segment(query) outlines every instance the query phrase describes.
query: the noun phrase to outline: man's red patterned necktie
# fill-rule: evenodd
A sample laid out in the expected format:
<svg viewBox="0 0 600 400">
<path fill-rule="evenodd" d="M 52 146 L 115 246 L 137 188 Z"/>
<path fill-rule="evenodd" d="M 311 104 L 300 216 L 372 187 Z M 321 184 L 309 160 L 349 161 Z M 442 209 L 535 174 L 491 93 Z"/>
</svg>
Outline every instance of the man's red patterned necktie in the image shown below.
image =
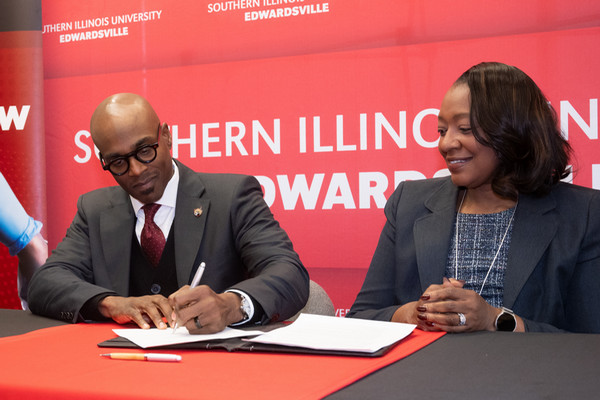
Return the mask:
<svg viewBox="0 0 600 400">
<path fill-rule="evenodd" d="M 160 207 L 160 204 L 153 203 L 142 206 L 145 214 L 145 221 L 140 240 L 142 249 L 144 253 L 153 266 L 156 267 L 160 260 L 165 244 L 165 238 L 162 232 L 154 221 L 154 217 L 157 211 Z"/>
</svg>

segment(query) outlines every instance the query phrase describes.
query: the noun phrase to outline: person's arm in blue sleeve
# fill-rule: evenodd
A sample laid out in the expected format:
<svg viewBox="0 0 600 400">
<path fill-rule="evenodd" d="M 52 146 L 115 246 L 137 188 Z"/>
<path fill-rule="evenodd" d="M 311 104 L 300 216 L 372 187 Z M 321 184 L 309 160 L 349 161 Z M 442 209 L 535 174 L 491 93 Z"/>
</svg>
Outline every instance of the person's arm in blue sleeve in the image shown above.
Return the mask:
<svg viewBox="0 0 600 400">
<path fill-rule="evenodd" d="M 28 283 L 35 270 L 41 266 L 46 260 L 48 253 L 47 243 L 40 233 L 42 227 L 42 223 L 29 216 L 19 201 L 10 187 L 4 176 L 0 173 L 0 215 L 0 242 L 8 247 L 10 255 L 17 255 L 19 260 L 18 277 L 18 288 L 23 308 L 27 308 L 26 298 Z"/>
</svg>

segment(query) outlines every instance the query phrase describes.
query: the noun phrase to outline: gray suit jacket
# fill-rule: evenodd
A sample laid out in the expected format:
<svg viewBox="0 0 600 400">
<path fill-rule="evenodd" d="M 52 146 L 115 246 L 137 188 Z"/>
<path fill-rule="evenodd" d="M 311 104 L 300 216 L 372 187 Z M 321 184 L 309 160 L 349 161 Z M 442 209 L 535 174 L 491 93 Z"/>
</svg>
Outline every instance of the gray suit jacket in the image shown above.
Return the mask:
<svg viewBox="0 0 600 400">
<path fill-rule="evenodd" d="M 600 332 L 600 191 L 560 182 L 548 196 L 539 198 L 521 194 L 515 216 L 504 284 L 504 306 L 512 309 L 524 319 L 527 331 L 548 331 L 565 330 L 579 332 Z M 387 220 L 362 288 L 348 316 L 371 319 L 390 320 L 398 306 L 417 300 L 430 284 L 441 284 L 452 239 L 458 188 L 447 178 L 441 178 L 401 183 L 386 204 L 385 213 Z"/>
<path fill-rule="evenodd" d="M 274 218 L 263 199 L 261 187 L 254 177 L 241 175 L 196 173 L 177 161 L 180 175 L 175 216 L 173 222 L 177 279 L 179 286 L 189 284 L 200 262 L 206 262 L 206 269 L 200 283 L 208 285 L 218 293 L 233 287 L 249 294 L 266 311 L 262 323 L 285 319 L 293 315 L 304 306 L 308 297 L 308 275 L 285 232 Z M 31 279 L 29 291 L 30 309 L 34 313 L 58 319 L 75 322 L 84 303 L 98 294 L 107 293 L 128 296 L 130 271 L 131 242 L 136 220 L 129 197 L 122 188 L 116 186 L 96 190 L 81 196 L 78 201 L 76 215 L 64 239 L 52 253 L 46 263 Z M 202 214 L 196 218 L 193 210 L 202 209 Z"/>
</svg>

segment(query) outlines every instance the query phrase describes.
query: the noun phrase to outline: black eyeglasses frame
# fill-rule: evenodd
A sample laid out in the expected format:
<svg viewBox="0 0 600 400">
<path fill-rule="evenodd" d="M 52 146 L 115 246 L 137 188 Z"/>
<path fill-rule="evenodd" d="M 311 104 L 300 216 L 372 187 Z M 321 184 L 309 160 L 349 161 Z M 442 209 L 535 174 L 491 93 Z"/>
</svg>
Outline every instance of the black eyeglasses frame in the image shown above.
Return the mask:
<svg viewBox="0 0 600 400">
<path fill-rule="evenodd" d="M 107 164 L 105 163 L 104 158 L 100 152 L 99 154 L 100 162 L 103 170 L 108 171 L 115 176 L 121 176 L 127 173 L 130 167 L 130 163 L 129 159 L 133 157 L 139 162 L 144 164 L 148 164 L 152 162 L 156 159 L 157 155 L 157 149 L 159 145 L 159 141 L 160 131 L 161 124 L 159 123 L 158 127 L 157 138 L 157 142 L 151 144 L 147 144 L 143 145 L 128 153 L 114 158 Z M 113 172 L 110 168 L 113 163 L 124 159 L 127 163 L 127 168 L 123 172 L 119 173 Z M 154 156 L 149 160 L 143 160 L 138 157 L 138 153 L 151 147 L 154 151 Z"/>
</svg>

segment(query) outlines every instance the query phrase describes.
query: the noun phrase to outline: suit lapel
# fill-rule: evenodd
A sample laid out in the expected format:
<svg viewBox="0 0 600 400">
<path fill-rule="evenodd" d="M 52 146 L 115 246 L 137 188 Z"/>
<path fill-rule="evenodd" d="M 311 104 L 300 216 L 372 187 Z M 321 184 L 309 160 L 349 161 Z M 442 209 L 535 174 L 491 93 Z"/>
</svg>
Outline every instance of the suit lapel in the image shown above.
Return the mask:
<svg viewBox="0 0 600 400">
<path fill-rule="evenodd" d="M 132 240 L 135 223 L 135 218 L 129 198 L 124 191 L 120 191 L 110 200 L 113 206 L 103 211 L 100 217 L 100 232 L 102 247 L 104 253 L 107 273 L 113 289 L 120 295 L 127 296 L 129 292 L 130 260 Z"/>
<path fill-rule="evenodd" d="M 174 221 L 175 257 L 178 285 L 182 286 L 190 283 L 192 272 L 196 266 L 195 263 L 203 260 L 196 260 L 200 247 L 202 241 L 210 205 L 210 200 L 201 198 L 205 188 L 198 174 L 176 161 L 179 168 L 180 175 L 180 179 L 177 196 L 177 201 Z"/>
<path fill-rule="evenodd" d="M 455 216 L 456 201 L 448 201 L 448 199 L 456 199 L 458 188 L 452 184 L 451 180 L 447 179 L 443 185 L 426 200 L 424 204 L 432 212 L 415 221 L 413 229 L 418 267 L 422 292 L 431 284 L 440 282 L 445 270 L 453 224 Z"/>
<path fill-rule="evenodd" d="M 538 263 L 547 247 L 557 231 L 558 227 L 556 221 L 558 219 L 552 217 L 552 212 L 555 208 L 556 204 L 552 194 L 541 198 L 536 198 L 526 195 L 520 195 L 515 217 L 508 258 L 504 287 L 504 305 L 509 308 L 513 307 L 517 297 L 529 277 Z"/>
<path fill-rule="evenodd" d="M 519 293 L 541 258 L 545 250 L 558 230 L 556 219 L 552 217 L 552 212 L 557 204 L 551 194 L 542 198 L 536 198 L 526 195 L 520 195 L 519 202 L 516 211 L 511 239 L 504 285 L 504 305 L 509 308 L 513 306 Z M 440 277 L 444 275 L 455 216 L 456 200 L 450 201 L 447 199 L 456 199 L 458 189 L 448 180 L 442 186 L 425 201 L 425 206 L 432 212 L 415 221 L 414 228 L 414 235 L 418 267 L 423 291 L 432 283 L 440 283 Z"/>
</svg>

